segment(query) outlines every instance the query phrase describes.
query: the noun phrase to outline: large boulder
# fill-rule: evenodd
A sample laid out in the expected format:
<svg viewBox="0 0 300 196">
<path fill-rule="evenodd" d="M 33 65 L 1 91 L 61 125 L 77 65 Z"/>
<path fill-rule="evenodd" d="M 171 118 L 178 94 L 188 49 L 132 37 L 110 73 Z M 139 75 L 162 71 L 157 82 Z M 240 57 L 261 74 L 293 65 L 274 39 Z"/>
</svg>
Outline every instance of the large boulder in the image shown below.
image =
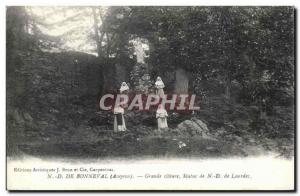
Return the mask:
<svg viewBox="0 0 300 196">
<path fill-rule="evenodd" d="M 205 139 L 211 139 L 215 140 L 215 139 L 209 132 L 209 130 L 206 124 L 202 121 L 198 119 L 194 118 L 190 119 L 192 120 L 186 120 L 179 124 L 177 127 L 178 132 L 182 134 L 187 134 L 191 136 L 200 136 Z"/>
<path fill-rule="evenodd" d="M 195 122 L 202 130 L 202 132 L 204 132 L 208 134 L 209 134 L 209 130 L 206 124 L 202 121 L 198 119 L 194 118 L 190 119 Z"/>
</svg>

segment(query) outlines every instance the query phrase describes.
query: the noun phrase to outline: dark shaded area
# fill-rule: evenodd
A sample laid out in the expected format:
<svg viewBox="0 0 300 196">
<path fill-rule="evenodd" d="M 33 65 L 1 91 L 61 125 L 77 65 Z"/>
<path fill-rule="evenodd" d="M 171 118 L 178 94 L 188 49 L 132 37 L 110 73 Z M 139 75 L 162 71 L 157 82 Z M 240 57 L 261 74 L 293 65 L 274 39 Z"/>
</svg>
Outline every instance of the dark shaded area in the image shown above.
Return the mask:
<svg viewBox="0 0 300 196">
<path fill-rule="evenodd" d="M 7 150 L 9 156 L 28 154 L 36 156 L 83 157 L 124 157 L 149 155 L 154 156 L 201 156 L 206 157 L 245 156 L 275 151 L 279 156 L 293 157 L 294 148 L 294 9 L 290 7 L 163 7 L 110 7 L 101 30 L 113 38 L 104 48 L 97 50 L 102 55 L 96 56 L 79 52 L 65 51 L 54 52 L 46 51 L 60 46 L 57 38 L 43 35 L 34 24 L 34 20 L 23 7 L 7 7 Z M 130 111 L 125 114 L 126 124 L 129 130 L 125 133 L 112 133 L 113 117 L 111 112 L 99 111 L 98 103 L 100 96 L 107 92 L 117 93 L 120 78 L 129 82 L 131 89 L 136 89 L 136 83 L 140 78 L 139 73 L 148 71 L 152 82 L 157 75 L 161 75 L 166 85 L 166 91 L 172 93 L 174 89 L 178 89 L 175 84 L 180 83 L 176 77 L 180 68 L 188 78 L 187 92 L 196 94 L 199 99 L 197 103 L 201 109 L 193 113 L 182 114 L 170 111 L 168 120 L 170 129 L 159 133 L 156 129 L 155 111 L 142 112 Z M 146 38 L 149 42 L 149 55 L 144 65 L 136 64 L 129 40 L 136 37 Z M 209 128 L 203 129 L 194 124 L 193 118 L 200 120 Z M 28 24 L 33 24 L 33 33 L 29 33 Z M 118 13 L 124 16 L 117 18 Z"/>
</svg>

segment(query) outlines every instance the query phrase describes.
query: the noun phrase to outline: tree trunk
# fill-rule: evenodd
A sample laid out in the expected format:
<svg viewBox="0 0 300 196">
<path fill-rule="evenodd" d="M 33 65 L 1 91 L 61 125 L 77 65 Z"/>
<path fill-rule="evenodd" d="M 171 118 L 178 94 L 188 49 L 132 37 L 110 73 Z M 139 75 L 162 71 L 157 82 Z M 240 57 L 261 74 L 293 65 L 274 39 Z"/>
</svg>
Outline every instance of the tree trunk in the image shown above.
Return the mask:
<svg viewBox="0 0 300 196">
<path fill-rule="evenodd" d="M 96 9 L 97 8 L 93 7 L 92 8 L 94 23 L 93 27 L 94 27 L 95 38 L 97 49 L 97 53 L 99 58 L 102 54 L 101 47 L 100 37 L 99 35 L 98 26 L 99 22 L 96 14 Z"/>
</svg>

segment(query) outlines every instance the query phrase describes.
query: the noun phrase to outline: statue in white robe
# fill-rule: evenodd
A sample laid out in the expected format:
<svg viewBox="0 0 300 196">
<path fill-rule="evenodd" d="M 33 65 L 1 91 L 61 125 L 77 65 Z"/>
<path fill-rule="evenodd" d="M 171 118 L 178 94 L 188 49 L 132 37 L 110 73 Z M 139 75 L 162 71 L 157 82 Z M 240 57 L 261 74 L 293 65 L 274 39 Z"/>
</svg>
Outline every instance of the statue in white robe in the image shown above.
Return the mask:
<svg viewBox="0 0 300 196">
<path fill-rule="evenodd" d="M 128 95 L 129 91 L 129 87 L 126 82 L 122 82 L 120 89 L 120 94 L 127 95 Z M 121 104 L 122 102 L 122 108 L 126 109 L 128 106 L 128 99 L 126 103 L 124 103 L 124 98 L 121 98 L 120 101 Z"/>
<path fill-rule="evenodd" d="M 137 59 L 137 63 L 139 63 L 144 64 L 145 62 L 144 60 L 145 56 L 145 52 L 143 47 L 143 43 L 142 43 L 141 39 L 137 39 L 134 45 Z"/>
<path fill-rule="evenodd" d="M 126 131 L 126 126 L 124 118 L 124 109 L 120 106 L 116 106 L 113 111 L 114 115 L 114 131 L 117 132 Z"/>
<path fill-rule="evenodd" d="M 167 116 L 168 116 L 167 112 L 163 107 L 161 103 L 158 107 L 156 114 L 156 116 L 158 123 L 158 130 L 162 130 L 163 129 L 168 128 L 167 120 Z"/>
<path fill-rule="evenodd" d="M 164 96 L 164 91 L 163 89 L 165 86 L 161 78 L 159 77 L 157 77 L 157 79 L 155 83 L 156 92 L 156 96 L 157 95 L 161 98 L 165 97 Z"/>
</svg>

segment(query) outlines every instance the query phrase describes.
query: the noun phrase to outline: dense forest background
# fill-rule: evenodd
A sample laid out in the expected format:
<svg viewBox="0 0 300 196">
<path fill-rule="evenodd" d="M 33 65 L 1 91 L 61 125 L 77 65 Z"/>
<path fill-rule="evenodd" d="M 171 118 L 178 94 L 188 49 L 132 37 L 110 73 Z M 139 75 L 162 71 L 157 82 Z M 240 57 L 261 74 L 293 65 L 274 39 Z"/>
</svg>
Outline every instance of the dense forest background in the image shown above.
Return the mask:
<svg viewBox="0 0 300 196">
<path fill-rule="evenodd" d="M 6 21 L 7 101 L 7 145 L 8 155 L 19 155 L 24 154 L 54 156 L 116 156 L 161 155 L 246 156 L 262 152 L 274 152 L 281 156 L 289 157 L 293 155 L 294 143 L 294 85 L 295 78 L 294 7 L 128 7 L 50 7 L 46 8 L 28 7 L 7 7 Z M 170 111 L 169 116 L 170 131 L 161 133 L 156 130 L 156 121 L 153 111 L 145 112 L 128 112 L 125 116 L 129 130 L 125 133 L 112 133 L 113 116 L 110 112 L 99 110 L 98 103 L 100 97 L 107 92 L 117 92 L 122 81 L 127 81 L 133 91 L 143 91 L 144 86 L 153 90 L 154 80 L 158 75 L 162 77 L 168 93 L 184 93 L 197 94 L 200 110 L 194 113 L 180 114 Z M 135 39 L 142 41 L 146 51 L 145 64 L 137 63 L 134 48 Z M 53 35 L 47 33 L 56 28 L 64 29 Z M 144 79 L 145 74 L 149 74 L 150 80 Z M 46 20 L 55 17 L 53 21 Z"/>
</svg>

